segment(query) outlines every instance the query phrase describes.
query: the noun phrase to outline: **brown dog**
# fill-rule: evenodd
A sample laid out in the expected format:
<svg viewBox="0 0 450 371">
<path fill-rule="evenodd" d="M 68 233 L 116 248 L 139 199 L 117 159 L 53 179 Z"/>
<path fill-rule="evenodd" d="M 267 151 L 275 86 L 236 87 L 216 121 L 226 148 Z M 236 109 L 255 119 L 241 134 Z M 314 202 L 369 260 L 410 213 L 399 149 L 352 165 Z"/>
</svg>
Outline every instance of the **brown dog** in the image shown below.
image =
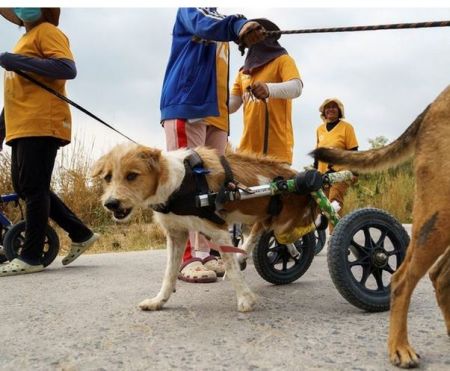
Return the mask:
<svg viewBox="0 0 450 371">
<path fill-rule="evenodd" d="M 416 187 L 413 212 L 414 220 L 412 230 L 412 237 L 404 262 L 392 277 L 391 288 L 391 305 L 388 347 L 390 360 L 394 365 L 406 368 L 417 366 L 419 357 L 409 343 L 407 336 L 407 316 L 411 295 L 417 283 L 433 264 L 430 274 L 436 293 L 437 301 L 443 313 L 448 333 L 450 337 L 450 179 L 448 171 L 450 167 L 450 87 L 449 85 L 397 140 L 383 148 L 360 152 L 321 148 L 312 152 L 314 157 L 325 162 L 345 165 L 351 170 L 366 172 L 388 168 L 399 164 L 414 154 Z"/>
<path fill-rule="evenodd" d="M 266 197 L 226 202 L 217 214 L 227 223 L 219 224 L 201 216 L 183 215 L 173 212 L 161 212 L 157 205 L 167 205 L 169 198 L 182 186 L 189 186 L 183 180 L 188 172 L 185 161 L 193 152 L 185 149 L 169 152 L 137 145 L 132 144 L 116 146 L 111 152 L 100 158 L 94 166 L 92 175 L 102 177 L 104 185 L 103 204 L 119 222 L 127 220 L 138 207 L 151 207 L 155 209 L 154 218 L 163 228 L 166 234 L 168 255 L 167 266 L 161 290 L 155 298 L 145 300 L 139 305 L 142 310 L 156 310 L 161 308 L 174 290 L 182 257 L 189 231 L 199 231 L 216 243 L 225 246 L 232 245 L 227 224 L 234 223 L 254 224 L 251 233 L 243 247 L 249 254 L 258 241 L 264 230 L 273 230 L 279 242 L 289 244 L 297 240 L 300 236 L 309 232 L 314 228 L 313 221 L 317 215 L 317 207 L 310 195 L 286 194 L 281 196 L 282 208 L 278 215 L 269 212 L 270 197 Z M 280 176 L 286 179 L 294 177 L 297 173 L 286 165 L 268 158 L 258 157 L 234 153 L 225 155 L 236 181 L 247 186 L 267 184 L 275 178 Z M 246 284 L 239 269 L 235 255 L 223 252 L 222 257 L 225 263 L 227 274 L 236 292 L 239 312 L 251 311 L 255 303 L 255 297 Z M 203 165 L 209 172 L 205 177 L 210 191 L 217 192 L 224 182 L 225 172 L 216 151 L 199 146 L 196 150 L 203 161 Z M 188 204 L 194 196 L 185 200 Z M 177 207 L 184 202 L 177 202 Z"/>
</svg>

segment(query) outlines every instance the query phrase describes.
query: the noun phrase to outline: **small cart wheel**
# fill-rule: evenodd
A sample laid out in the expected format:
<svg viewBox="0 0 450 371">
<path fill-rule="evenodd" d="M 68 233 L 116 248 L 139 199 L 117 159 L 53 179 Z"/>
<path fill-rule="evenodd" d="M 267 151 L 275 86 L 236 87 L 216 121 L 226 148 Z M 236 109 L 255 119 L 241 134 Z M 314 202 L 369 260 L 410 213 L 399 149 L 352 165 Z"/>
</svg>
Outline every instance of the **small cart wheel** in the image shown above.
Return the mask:
<svg viewBox="0 0 450 371">
<path fill-rule="evenodd" d="M 370 312 L 377 312 L 389 310 L 390 304 L 390 283 L 392 275 L 399 267 L 404 259 L 409 240 L 408 234 L 401 224 L 392 216 L 386 212 L 375 208 L 364 208 L 352 212 L 340 220 L 333 232 L 328 250 L 328 267 L 333 282 L 337 289 L 344 298 L 352 304 L 357 307 Z"/>
<path fill-rule="evenodd" d="M 314 258 L 314 252 L 315 240 L 312 232 L 304 236 L 293 244 L 291 249 L 286 245 L 278 243 L 274 235 L 272 230 L 262 235 L 258 244 L 253 251 L 253 262 L 258 273 L 264 280 L 277 285 L 290 283 L 300 278 L 309 268 Z"/>
<path fill-rule="evenodd" d="M 326 239 L 326 230 L 320 229 L 316 229 L 314 232 L 315 244 L 314 251 L 315 255 L 317 255 L 321 252 L 325 245 Z"/>
<path fill-rule="evenodd" d="M 11 261 L 19 255 L 25 240 L 25 235 L 26 221 L 20 221 L 20 222 L 12 226 L 6 233 L 4 237 L 4 248 L 5 254 L 8 260 Z M 44 266 L 49 266 L 57 256 L 59 251 L 59 239 L 57 234 L 53 228 L 49 225 L 47 225 L 46 229 L 44 245 L 44 250 L 41 261 Z"/>
</svg>

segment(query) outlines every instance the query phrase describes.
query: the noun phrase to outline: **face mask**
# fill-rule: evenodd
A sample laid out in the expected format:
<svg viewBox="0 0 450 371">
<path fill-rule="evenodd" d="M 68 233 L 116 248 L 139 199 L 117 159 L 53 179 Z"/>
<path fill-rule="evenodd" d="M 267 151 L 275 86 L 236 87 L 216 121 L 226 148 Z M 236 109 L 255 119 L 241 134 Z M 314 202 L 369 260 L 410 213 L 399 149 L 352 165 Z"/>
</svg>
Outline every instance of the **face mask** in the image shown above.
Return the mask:
<svg viewBox="0 0 450 371">
<path fill-rule="evenodd" d="M 17 17 L 24 22 L 33 22 L 38 20 L 42 15 L 41 8 L 14 8 L 14 12 Z"/>
</svg>

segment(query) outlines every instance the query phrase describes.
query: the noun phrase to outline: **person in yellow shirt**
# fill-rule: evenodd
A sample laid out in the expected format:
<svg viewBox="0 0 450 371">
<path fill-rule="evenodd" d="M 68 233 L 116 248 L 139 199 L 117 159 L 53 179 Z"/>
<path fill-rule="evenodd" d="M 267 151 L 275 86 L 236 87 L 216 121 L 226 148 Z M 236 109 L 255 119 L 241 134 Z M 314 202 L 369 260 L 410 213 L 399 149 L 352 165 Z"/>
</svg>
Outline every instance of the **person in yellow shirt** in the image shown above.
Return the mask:
<svg viewBox="0 0 450 371">
<path fill-rule="evenodd" d="M 354 129 L 351 124 L 344 120 L 345 116 L 344 107 L 343 103 L 337 98 L 327 98 L 321 105 L 319 109 L 321 118 L 323 121 L 318 127 L 316 131 L 316 137 L 317 143 L 316 147 L 329 147 L 348 150 L 358 150 L 358 144 Z M 342 217 L 343 204 L 345 195 L 349 186 L 347 183 L 336 183 L 329 188 L 326 193 L 330 201 Z M 315 162 L 314 167 L 318 169 L 321 173 L 333 172 L 343 170 L 343 167 L 323 162 Z M 330 233 L 334 230 L 330 224 Z"/>
<path fill-rule="evenodd" d="M 283 162 L 292 164 L 294 140 L 292 122 L 292 99 L 299 97 L 302 91 L 303 84 L 294 60 L 278 42 L 280 35 L 276 37 L 269 37 L 253 45 L 248 49 L 244 65 L 239 71 L 232 89 L 229 104 L 230 113 L 236 112 L 243 103 L 244 127 L 238 151 L 269 155 Z M 268 31 L 274 31 L 279 30 L 278 26 L 267 19 L 254 19 Z"/>
<path fill-rule="evenodd" d="M 19 39 L 13 53 L 0 53 L 0 66 L 5 69 L 4 96 L 4 118 L 6 129 L 6 144 L 11 145 L 11 173 L 14 190 L 26 202 L 26 226 L 24 243 L 18 258 L 0 267 L 0 276 L 39 272 L 44 269 L 42 262 L 46 227 L 49 216 L 63 229 L 67 232 L 72 241 L 70 252 L 61 262 L 65 265 L 71 263 L 98 239 L 98 235 L 92 232 L 49 188 L 57 150 L 71 141 L 71 117 L 68 104 L 30 81 L 18 75 L 15 71 L 21 70 L 65 96 L 65 81 L 76 77 L 76 68 L 67 37 L 57 28 L 60 14 L 60 8 L 0 8 L 0 14 L 9 21 L 17 25 L 25 27 L 26 33 Z"/>
</svg>

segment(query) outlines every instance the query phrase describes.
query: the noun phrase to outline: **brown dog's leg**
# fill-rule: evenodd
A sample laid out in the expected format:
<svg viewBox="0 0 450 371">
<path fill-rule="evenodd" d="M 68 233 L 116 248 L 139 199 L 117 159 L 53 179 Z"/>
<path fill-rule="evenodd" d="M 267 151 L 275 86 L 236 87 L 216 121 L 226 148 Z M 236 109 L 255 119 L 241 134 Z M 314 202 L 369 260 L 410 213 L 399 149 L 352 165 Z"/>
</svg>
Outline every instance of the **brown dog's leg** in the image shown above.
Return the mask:
<svg viewBox="0 0 450 371">
<path fill-rule="evenodd" d="M 159 310 L 168 300 L 175 288 L 182 257 L 188 236 L 188 231 L 178 231 L 168 231 L 166 236 L 167 238 L 167 262 L 166 269 L 161 289 L 157 296 L 150 299 L 146 299 L 139 304 L 139 307 L 143 310 Z"/>
<path fill-rule="evenodd" d="M 241 266 L 243 265 L 251 254 L 256 245 L 258 244 L 264 230 L 262 223 L 258 222 L 253 225 L 253 226 L 249 235 L 248 238 L 244 239 L 244 243 L 243 244 L 242 249 L 245 250 L 246 254 L 237 254 L 238 261 Z"/>
<path fill-rule="evenodd" d="M 412 293 L 418 282 L 443 252 L 446 236 L 438 231 L 440 230 L 437 222 L 432 216 L 426 223 L 417 223 L 418 226 L 417 231 L 413 231 L 413 237 L 407 251 L 406 259 L 392 277 L 391 286 L 391 298 L 390 321 L 388 348 L 390 360 L 394 365 L 404 368 L 416 367 L 419 362 L 419 357 L 409 343 L 407 335 L 407 319 L 408 309 Z M 433 222 L 430 228 L 430 221 Z"/>
<path fill-rule="evenodd" d="M 438 304 L 440 307 L 443 314 L 447 329 L 447 333 L 450 337 L 450 247 L 448 247 L 446 251 L 436 263 L 432 268 L 429 274 L 431 280 L 435 289 L 435 292 Z"/>
</svg>

